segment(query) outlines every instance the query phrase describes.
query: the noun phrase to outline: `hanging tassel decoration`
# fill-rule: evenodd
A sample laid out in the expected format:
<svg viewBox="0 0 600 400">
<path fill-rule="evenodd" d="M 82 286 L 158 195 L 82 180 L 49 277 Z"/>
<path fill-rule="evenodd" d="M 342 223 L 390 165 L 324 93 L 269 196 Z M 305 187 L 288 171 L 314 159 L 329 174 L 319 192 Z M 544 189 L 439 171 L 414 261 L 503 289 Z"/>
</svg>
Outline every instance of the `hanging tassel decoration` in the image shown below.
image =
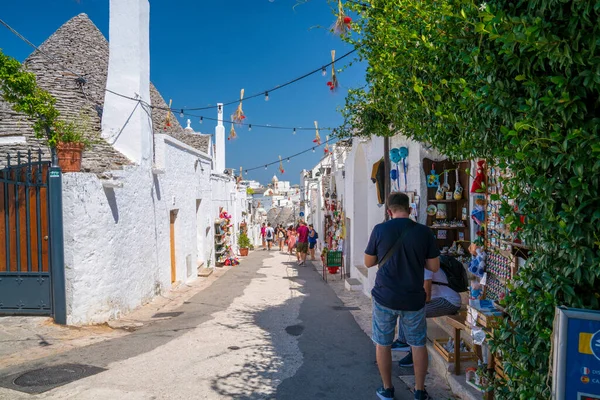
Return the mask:
<svg viewBox="0 0 600 400">
<path fill-rule="evenodd" d="M 165 121 L 164 130 L 166 131 L 168 127 L 171 127 L 171 120 L 172 114 L 170 110 L 172 106 L 172 99 L 170 99 L 169 102 L 169 111 L 167 111 L 167 116 L 166 114 Z"/>
<path fill-rule="evenodd" d="M 279 162 L 280 160 L 279 166 L 279 170 L 281 174 L 284 174 L 285 171 L 283 167 L 282 158 L 283 157 L 279 156 Z"/>
<path fill-rule="evenodd" d="M 314 121 L 314 124 L 316 129 L 316 133 L 315 138 L 313 141 L 313 143 L 316 143 L 317 145 L 321 145 L 321 140 L 319 132 L 318 123 L 317 121 Z"/>
<path fill-rule="evenodd" d="M 234 126 L 232 123 L 231 128 L 229 134 L 228 140 L 232 140 L 236 138 L 237 138 L 237 136 L 236 132 L 234 128 Z"/>
<path fill-rule="evenodd" d="M 233 122 L 237 124 L 242 124 L 244 120 L 246 117 L 244 114 L 242 107 L 242 103 L 244 95 L 244 89 L 241 89 L 240 96 L 240 101 L 238 106 L 235 112 L 231 116 Z"/>
<path fill-rule="evenodd" d="M 338 0 L 338 11 L 337 18 L 335 22 L 332 27 L 333 32 L 338 35 L 343 35 L 347 33 L 351 28 L 352 19 L 348 16 L 346 16 L 343 7 L 341 0 Z"/>
<path fill-rule="evenodd" d="M 328 81 L 327 84 L 329 87 L 331 91 L 335 91 L 338 88 L 339 84 L 336 74 L 335 69 L 335 63 L 334 65 L 335 59 L 335 50 L 331 51 L 332 62 L 331 67 L 332 67 L 331 76 L 331 81 Z"/>
<path fill-rule="evenodd" d="M 328 155 L 330 151 L 329 148 L 328 144 L 329 138 L 329 136 L 326 136 L 326 145 L 325 143 L 324 151 L 325 155 Z"/>
</svg>

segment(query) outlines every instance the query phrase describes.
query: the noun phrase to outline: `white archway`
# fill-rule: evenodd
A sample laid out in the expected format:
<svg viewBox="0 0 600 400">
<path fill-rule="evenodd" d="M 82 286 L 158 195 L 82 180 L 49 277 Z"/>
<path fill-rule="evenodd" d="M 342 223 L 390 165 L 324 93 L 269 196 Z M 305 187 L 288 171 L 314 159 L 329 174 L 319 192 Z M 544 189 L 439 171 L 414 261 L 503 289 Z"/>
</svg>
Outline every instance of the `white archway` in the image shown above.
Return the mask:
<svg viewBox="0 0 600 400">
<path fill-rule="evenodd" d="M 354 164 L 353 185 L 353 201 L 352 231 L 351 235 L 353 258 L 353 266 L 363 266 L 364 262 L 364 252 L 369 238 L 368 225 L 368 194 L 369 174 L 366 161 L 366 156 L 362 145 L 359 145 L 355 154 Z"/>
</svg>

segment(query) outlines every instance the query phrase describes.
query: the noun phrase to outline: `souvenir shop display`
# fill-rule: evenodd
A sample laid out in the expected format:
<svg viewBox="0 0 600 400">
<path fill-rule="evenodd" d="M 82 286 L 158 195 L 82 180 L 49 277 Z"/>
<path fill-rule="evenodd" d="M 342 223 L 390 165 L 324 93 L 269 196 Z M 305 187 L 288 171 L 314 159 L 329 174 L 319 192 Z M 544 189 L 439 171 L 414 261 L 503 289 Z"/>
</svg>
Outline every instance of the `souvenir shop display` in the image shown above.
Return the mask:
<svg viewBox="0 0 600 400">
<path fill-rule="evenodd" d="M 446 204 L 438 204 L 437 206 L 436 219 L 446 219 L 447 217 L 447 209 Z"/>
<path fill-rule="evenodd" d="M 479 159 L 475 178 L 470 191 L 474 199 L 474 206 L 469 218 L 477 226 L 476 237 L 469 249 L 472 256 L 468 271 L 475 277 L 471 282 L 470 295 L 466 323 L 470 328 L 474 343 L 485 347 L 488 334 L 504 316 L 504 309 L 500 305 L 508 293 L 509 283 L 528 256 L 528 247 L 518 238 L 518 232 L 511 232 L 500 213 L 501 207 L 507 205 L 514 208 L 516 203 L 507 197 L 503 190 L 503 182 L 506 177 L 510 176 L 510 172 L 499 168 L 491 163 Z M 493 363 L 500 358 L 496 354 L 488 361 L 487 352 L 482 352 L 479 369 L 469 371 L 468 382 L 478 388 L 485 388 L 487 384 L 483 377 L 490 373 L 502 374 L 502 369 Z M 524 222 L 523 216 L 520 221 Z"/>
<path fill-rule="evenodd" d="M 467 217 L 469 205 L 469 194 L 461 189 L 469 185 L 469 176 L 467 172 L 470 165 L 470 161 L 452 162 L 448 160 L 435 161 L 425 158 L 423 162 L 423 169 L 426 175 L 427 191 L 427 215 L 426 224 L 434 231 L 440 251 L 446 249 L 454 256 L 462 256 L 460 262 L 469 263 L 467 250 L 470 239 L 470 221 Z M 443 169 L 439 172 L 435 169 L 441 165 Z M 460 246 L 462 250 L 458 251 Z"/>
<path fill-rule="evenodd" d="M 343 240 L 345 237 L 345 218 L 342 206 L 342 202 L 337 200 L 337 195 L 325 199 L 325 203 L 324 248 L 330 251 L 342 251 L 343 247 Z"/>
<path fill-rule="evenodd" d="M 219 216 L 215 221 L 215 232 L 214 236 L 215 256 L 217 266 L 234 266 L 239 264 L 239 260 L 235 254 L 231 242 L 231 238 L 233 225 L 231 221 L 231 215 L 226 212 L 222 207 Z"/>
</svg>

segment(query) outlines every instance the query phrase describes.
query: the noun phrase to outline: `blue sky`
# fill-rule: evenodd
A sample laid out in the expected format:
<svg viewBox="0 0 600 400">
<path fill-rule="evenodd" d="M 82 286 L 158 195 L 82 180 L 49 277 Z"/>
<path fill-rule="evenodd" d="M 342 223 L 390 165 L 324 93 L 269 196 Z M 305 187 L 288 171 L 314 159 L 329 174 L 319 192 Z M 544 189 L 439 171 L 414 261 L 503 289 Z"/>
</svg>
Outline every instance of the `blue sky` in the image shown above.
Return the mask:
<svg viewBox="0 0 600 400">
<path fill-rule="evenodd" d="M 276 86 L 329 62 L 331 49 L 335 49 L 337 57 L 352 49 L 327 30 L 335 18 L 328 0 L 311 0 L 294 8 L 296 0 L 168 0 L 152 0 L 150 6 L 151 78 L 167 102 L 171 98 L 175 108 L 198 107 L 236 100 L 242 87 L 248 95 Z M 243 104 L 248 123 L 284 126 L 312 127 L 314 119 L 323 127 L 336 127 L 342 120 L 337 108 L 343 106 L 347 88 L 361 86 L 364 81 L 364 65 L 356 64 L 337 75 L 341 85 L 337 93 L 331 93 L 326 85 L 331 71 L 324 78 L 320 73 L 272 93 L 268 102 L 261 98 L 249 100 Z M 104 34 L 108 37 L 109 0 L 3 0 L 0 17 L 35 44 L 40 44 L 65 22 L 79 13 L 86 13 Z M 252 168 L 311 147 L 315 130 L 301 131 L 294 135 L 289 131 L 269 129 L 238 127 L 238 139 L 227 142 L 227 168 Z M 280 179 L 297 183 L 301 169 L 312 167 L 324 155 L 321 148 L 284 163 L 285 173 Z M 23 61 L 33 50 L 0 25 L 0 47 L 5 53 Z M 263 168 L 250 172 L 248 177 L 265 183 L 277 172 L 277 164 L 267 170 Z M 207 121 L 200 125 L 198 119 L 192 119 L 192 128 L 203 133 L 214 133 L 214 123 Z M 195 112 L 208 117 L 216 117 L 216 110 Z M 226 120 L 235 109 L 233 104 L 225 109 Z M 350 61 L 350 56 L 335 67 L 341 67 Z M 324 141 L 326 132 L 320 133 Z"/>
</svg>

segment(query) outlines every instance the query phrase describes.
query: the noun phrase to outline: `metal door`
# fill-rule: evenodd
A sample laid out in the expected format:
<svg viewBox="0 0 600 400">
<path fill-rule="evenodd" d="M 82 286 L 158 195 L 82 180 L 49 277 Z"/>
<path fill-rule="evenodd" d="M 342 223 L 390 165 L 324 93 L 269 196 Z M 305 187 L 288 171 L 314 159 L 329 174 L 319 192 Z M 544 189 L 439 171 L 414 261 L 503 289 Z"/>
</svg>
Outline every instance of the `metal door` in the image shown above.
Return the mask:
<svg viewBox="0 0 600 400">
<path fill-rule="evenodd" d="M 33 158 L 31 151 L 24 157 L 19 152 L 16 158 L 7 157 L 6 166 L 0 170 L 0 314 L 39 315 L 52 315 L 52 296 L 49 233 L 50 226 L 49 215 L 49 179 L 50 161 L 42 161 L 42 155 L 40 150 Z"/>
</svg>

